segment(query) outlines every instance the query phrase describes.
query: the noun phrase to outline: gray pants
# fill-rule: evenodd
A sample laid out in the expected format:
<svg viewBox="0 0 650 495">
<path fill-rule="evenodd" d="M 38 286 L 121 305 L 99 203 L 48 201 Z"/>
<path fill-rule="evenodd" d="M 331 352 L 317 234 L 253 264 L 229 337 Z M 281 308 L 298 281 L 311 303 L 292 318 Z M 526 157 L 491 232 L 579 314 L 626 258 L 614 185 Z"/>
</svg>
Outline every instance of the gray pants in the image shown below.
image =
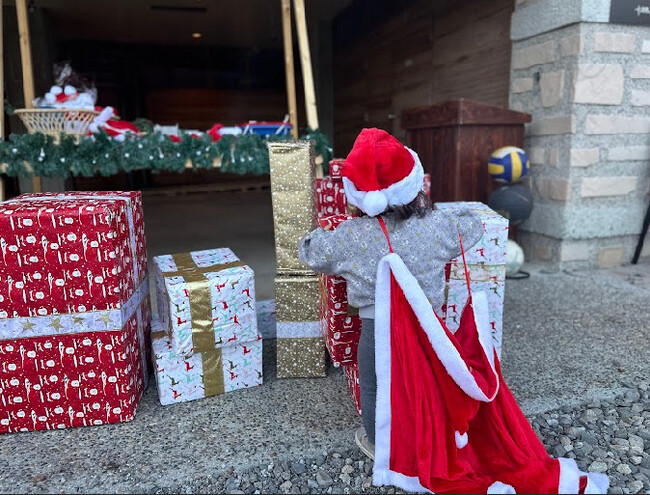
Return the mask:
<svg viewBox="0 0 650 495">
<path fill-rule="evenodd" d="M 359 378 L 361 397 L 362 419 L 363 424 L 370 441 L 374 446 L 375 440 L 375 419 L 376 397 L 377 382 L 375 368 L 375 334 L 374 336 L 375 324 L 374 319 L 364 319 L 362 321 L 362 328 L 357 355 L 359 371 Z"/>
</svg>

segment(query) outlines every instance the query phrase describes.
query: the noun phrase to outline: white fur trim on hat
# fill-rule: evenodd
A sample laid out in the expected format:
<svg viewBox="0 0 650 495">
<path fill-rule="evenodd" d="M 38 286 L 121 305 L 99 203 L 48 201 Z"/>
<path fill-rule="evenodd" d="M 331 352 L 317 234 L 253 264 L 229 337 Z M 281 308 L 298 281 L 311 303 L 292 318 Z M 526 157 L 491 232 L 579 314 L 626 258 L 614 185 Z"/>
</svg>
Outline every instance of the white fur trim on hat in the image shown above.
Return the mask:
<svg viewBox="0 0 650 495">
<path fill-rule="evenodd" d="M 405 205 L 411 202 L 423 188 L 424 171 L 418 155 L 408 147 L 406 148 L 414 158 L 414 163 L 412 171 L 403 179 L 391 185 L 384 189 L 376 191 L 359 191 L 351 180 L 343 176 L 343 181 L 344 189 L 348 202 L 360 209 L 370 216 L 376 216 L 385 211 L 388 206 L 398 206 Z"/>
</svg>

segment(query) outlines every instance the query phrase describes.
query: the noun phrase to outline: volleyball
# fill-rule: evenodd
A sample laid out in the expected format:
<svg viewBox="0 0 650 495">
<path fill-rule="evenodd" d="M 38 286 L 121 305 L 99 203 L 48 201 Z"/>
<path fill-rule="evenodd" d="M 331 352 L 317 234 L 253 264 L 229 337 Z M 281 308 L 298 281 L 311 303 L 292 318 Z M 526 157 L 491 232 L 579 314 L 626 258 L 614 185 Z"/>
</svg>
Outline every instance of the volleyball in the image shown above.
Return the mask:
<svg viewBox="0 0 650 495">
<path fill-rule="evenodd" d="M 495 181 L 507 183 L 514 183 L 519 181 L 527 174 L 530 167 L 530 163 L 527 155 L 525 151 L 519 148 L 511 146 L 507 146 L 498 149 L 492 153 L 488 163 L 488 172 Z"/>
<path fill-rule="evenodd" d="M 524 253 L 522 248 L 514 241 L 507 239 L 506 256 L 506 275 L 511 276 L 517 273 L 521 268 L 524 262 Z"/>
</svg>

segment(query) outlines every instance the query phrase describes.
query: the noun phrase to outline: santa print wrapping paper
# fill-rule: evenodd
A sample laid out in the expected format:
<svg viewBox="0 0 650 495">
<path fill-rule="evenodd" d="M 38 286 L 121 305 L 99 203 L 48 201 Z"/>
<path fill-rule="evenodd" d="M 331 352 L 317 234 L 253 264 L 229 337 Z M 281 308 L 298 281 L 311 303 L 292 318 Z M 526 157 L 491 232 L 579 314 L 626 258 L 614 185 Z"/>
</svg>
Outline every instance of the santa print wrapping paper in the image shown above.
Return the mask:
<svg viewBox="0 0 650 495">
<path fill-rule="evenodd" d="M 361 329 L 361 320 L 359 316 L 348 314 L 347 293 L 347 286 L 345 278 L 321 274 L 319 278 L 320 296 L 320 306 L 319 310 L 321 334 L 325 342 L 329 354 L 333 364 L 337 367 L 343 364 L 356 363 L 356 355 Z"/>
<path fill-rule="evenodd" d="M 0 318 L 24 316 L 40 316 L 116 308 L 133 293 L 146 272 L 146 252 L 140 192 L 67 192 L 26 194 L 0 204 L 0 248 L 2 255 L 4 276 L 0 285 Z"/>
<path fill-rule="evenodd" d="M 449 202 L 447 203 L 436 203 L 436 208 L 442 210 L 454 210 L 460 208 L 466 208 L 481 215 L 484 233 L 477 244 L 467 250 L 466 255 L 473 291 L 485 292 L 488 300 L 488 311 L 495 349 L 500 357 L 501 354 L 505 276 L 506 250 L 509 221 L 481 202 Z M 462 259 L 457 258 L 449 262 L 447 273 L 446 303 L 443 309 L 443 316 L 450 331 L 455 331 L 459 325 L 461 312 L 468 297 Z"/>
<path fill-rule="evenodd" d="M 343 183 L 341 178 L 334 178 L 330 176 L 315 179 L 315 189 L 317 209 L 317 214 L 318 218 L 334 215 L 346 214 L 347 210 L 347 199 L 344 192 Z"/>
<path fill-rule="evenodd" d="M 157 298 L 159 315 L 164 329 L 169 332 L 173 352 L 179 355 L 190 356 L 196 352 L 202 352 L 201 348 L 195 349 L 195 342 L 198 338 L 205 339 L 199 334 L 205 330 L 213 334 L 209 336 L 209 347 L 219 348 L 234 343 L 254 341 L 258 337 L 255 301 L 254 273 L 251 268 L 239 261 L 236 255 L 228 248 L 220 248 L 176 255 L 164 255 L 155 257 Z M 198 328 L 198 317 L 205 319 L 208 328 Z M 193 278 L 197 284 L 192 288 Z"/>
<path fill-rule="evenodd" d="M 250 341 L 236 343 L 210 351 L 212 356 L 207 353 L 197 353 L 187 357 L 174 353 L 170 340 L 158 318 L 153 318 L 152 323 L 152 357 L 160 403 L 164 405 L 194 400 L 239 389 L 253 387 L 262 384 L 262 336 Z M 219 384 L 213 388 L 214 393 L 210 393 L 210 388 L 205 386 L 206 377 L 211 377 Z"/>
<path fill-rule="evenodd" d="M 319 318 L 321 334 L 324 340 L 331 359 L 335 367 L 350 363 L 356 363 L 356 353 L 361 330 L 361 320 L 359 316 L 349 314 L 347 299 L 347 283 L 343 277 L 320 274 L 319 279 Z M 353 217 L 349 215 L 333 215 L 319 218 L 319 225 L 330 230 L 337 228 L 340 223 Z"/>
<path fill-rule="evenodd" d="M 0 242 L 7 276 L 0 292 L 3 311 L 0 315 L 0 432 L 10 432 L 94 425 L 131 420 L 146 383 L 146 339 L 149 315 L 148 284 L 146 276 L 146 251 L 140 196 L 137 192 L 23 194 L 14 200 L 0 204 Z"/>
<path fill-rule="evenodd" d="M 360 393 L 359 376 L 358 365 L 355 357 L 355 362 L 351 364 L 344 365 L 345 373 L 349 391 L 352 397 L 355 408 L 358 414 L 361 415 L 362 414 Z"/>
</svg>

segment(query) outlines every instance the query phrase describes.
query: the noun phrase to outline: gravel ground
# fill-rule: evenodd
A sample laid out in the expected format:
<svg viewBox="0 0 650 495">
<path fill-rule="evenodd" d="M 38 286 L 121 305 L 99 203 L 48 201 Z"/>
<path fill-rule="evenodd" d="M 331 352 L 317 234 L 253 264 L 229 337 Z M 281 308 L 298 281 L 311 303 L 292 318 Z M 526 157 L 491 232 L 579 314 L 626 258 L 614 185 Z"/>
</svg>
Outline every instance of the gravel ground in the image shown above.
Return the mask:
<svg viewBox="0 0 650 495">
<path fill-rule="evenodd" d="M 650 493 L 650 400 L 648 381 L 639 381 L 637 387 L 627 388 L 622 395 L 612 400 L 594 400 L 579 407 L 565 407 L 528 418 L 551 456 L 574 458 L 581 469 L 590 472 L 606 473 L 610 478 L 610 493 Z M 179 486 L 170 492 L 204 493 L 400 493 L 392 487 L 372 487 L 372 462 L 355 447 L 343 450 L 325 451 L 319 456 L 291 462 L 277 461 L 240 471 L 231 466 L 219 476 L 198 479 L 190 485 Z M 161 489 L 158 493 L 168 493 Z"/>
</svg>

